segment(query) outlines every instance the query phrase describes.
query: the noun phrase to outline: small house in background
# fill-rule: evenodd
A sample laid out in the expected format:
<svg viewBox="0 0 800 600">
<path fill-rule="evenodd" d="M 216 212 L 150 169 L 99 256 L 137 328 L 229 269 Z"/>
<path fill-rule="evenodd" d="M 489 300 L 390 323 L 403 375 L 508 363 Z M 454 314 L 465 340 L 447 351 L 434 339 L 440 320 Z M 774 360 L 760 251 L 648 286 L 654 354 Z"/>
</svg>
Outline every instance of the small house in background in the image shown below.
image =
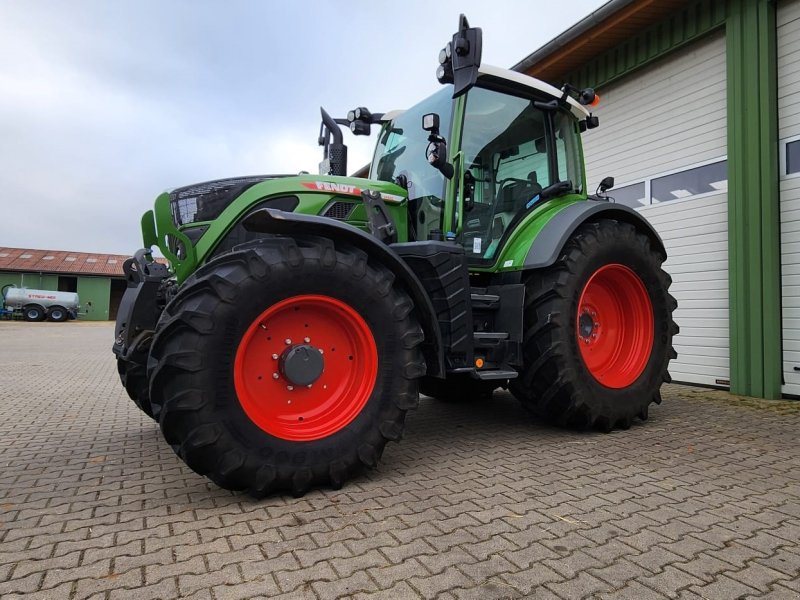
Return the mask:
<svg viewBox="0 0 800 600">
<path fill-rule="evenodd" d="M 122 266 L 128 256 L 123 255 L 0 247 L 0 288 L 10 284 L 20 287 L 78 293 L 81 307 L 78 319 L 101 321 L 115 319 L 118 308 L 126 287 Z"/>
</svg>

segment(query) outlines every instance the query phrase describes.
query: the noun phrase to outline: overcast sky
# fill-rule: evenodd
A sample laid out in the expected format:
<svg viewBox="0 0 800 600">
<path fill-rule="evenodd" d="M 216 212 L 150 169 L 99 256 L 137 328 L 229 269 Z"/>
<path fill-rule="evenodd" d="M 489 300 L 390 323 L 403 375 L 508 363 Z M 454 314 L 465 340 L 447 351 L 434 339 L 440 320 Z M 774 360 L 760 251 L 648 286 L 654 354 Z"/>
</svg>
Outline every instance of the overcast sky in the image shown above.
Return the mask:
<svg viewBox="0 0 800 600">
<path fill-rule="evenodd" d="M 267 173 L 316 172 L 321 153 L 317 143 L 320 104 L 335 116 L 345 116 L 348 109 L 361 105 L 377 111 L 408 107 L 439 88 L 434 75 L 439 50 L 455 31 L 460 11 L 483 30 L 483 62 L 504 67 L 511 66 L 603 4 L 605 0 L 449 1 L 366 2 L 350 0 L 305 2 L 152 0 L 87 1 L 0 0 L 0 182 L 3 188 L 0 215 L 0 246 L 129 254 L 141 246 L 139 218 L 163 189 L 226 176 Z M 345 135 L 350 154 L 349 171 L 368 161 L 374 139 Z"/>
</svg>

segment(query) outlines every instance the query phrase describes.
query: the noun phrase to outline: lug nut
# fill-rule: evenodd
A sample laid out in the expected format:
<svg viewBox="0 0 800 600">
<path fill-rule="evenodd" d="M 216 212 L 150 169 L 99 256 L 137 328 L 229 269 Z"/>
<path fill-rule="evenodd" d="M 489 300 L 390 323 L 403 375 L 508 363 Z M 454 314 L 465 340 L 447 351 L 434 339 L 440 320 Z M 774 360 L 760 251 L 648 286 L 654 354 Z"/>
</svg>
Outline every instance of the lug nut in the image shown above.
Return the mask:
<svg viewBox="0 0 800 600">
<path fill-rule="evenodd" d="M 312 384 L 308 384 L 306 387 L 309 389 L 313 388 L 312 387 Z"/>
<path fill-rule="evenodd" d="M 273 379 L 277 380 L 278 378 L 279 380 L 279 374 L 278 372 L 274 372 L 273 375 Z"/>
<path fill-rule="evenodd" d="M 311 341 L 310 338 L 311 337 L 305 337 L 304 340 L 305 343 L 309 343 Z"/>
<path fill-rule="evenodd" d="M 288 391 L 293 391 L 294 387 L 290 385 L 288 385 L 287 388 Z"/>
<path fill-rule="evenodd" d="M 292 341 L 292 340 L 288 338 L 284 340 L 286 345 L 291 345 Z"/>
<path fill-rule="evenodd" d="M 274 353 L 272 355 L 272 359 L 275 360 L 277 360 L 279 358 L 278 354 Z"/>
</svg>

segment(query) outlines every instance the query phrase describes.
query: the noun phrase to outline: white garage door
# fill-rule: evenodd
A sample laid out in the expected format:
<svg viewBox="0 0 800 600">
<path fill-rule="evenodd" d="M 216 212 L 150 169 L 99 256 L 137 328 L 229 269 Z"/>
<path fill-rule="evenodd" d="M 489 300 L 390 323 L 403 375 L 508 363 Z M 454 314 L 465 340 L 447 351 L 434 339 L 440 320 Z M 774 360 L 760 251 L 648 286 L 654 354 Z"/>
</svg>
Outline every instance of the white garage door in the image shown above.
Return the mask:
<svg viewBox="0 0 800 600">
<path fill-rule="evenodd" d="M 674 315 L 681 331 L 674 344 L 680 357 L 669 366 L 673 380 L 708 385 L 729 385 L 728 231 L 727 204 L 726 71 L 724 34 L 719 32 L 668 56 L 599 91 L 602 101 L 595 113 L 600 117 L 600 127 L 583 135 L 590 193 L 604 176 L 614 176 L 617 186 L 609 194 L 618 201 L 637 208 L 655 227 L 663 238 L 669 257 L 664 267 L 674 280 L 670 290 L 680 305 Z"/>
<path fill-rule="evenodd" d="M 784 394 L 800 395 L 800 367 L 800 2 L 795 1 L 789 2 L 779 2 L 777 12 L 778 34 L 778 98 L 779 138 L 781 161 L 780 172 L 781 241 L 782 279 L 782 306 Z"/>
</svg>

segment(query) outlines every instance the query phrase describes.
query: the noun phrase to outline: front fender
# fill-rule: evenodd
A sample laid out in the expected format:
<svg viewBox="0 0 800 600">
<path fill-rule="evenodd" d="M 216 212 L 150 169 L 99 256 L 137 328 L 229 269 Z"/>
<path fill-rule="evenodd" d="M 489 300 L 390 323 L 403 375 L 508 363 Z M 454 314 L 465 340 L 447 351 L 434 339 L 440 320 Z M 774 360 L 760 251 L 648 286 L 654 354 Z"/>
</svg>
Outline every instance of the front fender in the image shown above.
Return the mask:
<svg viewBox="0 0 800 600">
<path fill-rule="evenodd" d="M 429 297 L 418 277 L 394 250 L 363 231 L 345 223 L 322 217 L 297 213 L 289 213 L 265 207 L 250 214 L 243 222 L 244 227 L 249 231 L 267 234 L 290 235 L 317 235 L 334 240 L 342 240 L 367 253 L 370 257 L 379 261 L 401 281 L 414 302 L 425 336 L 423 351 L 427 366 L 427 375 L 432 376 L 443 377 L 445 372 L 443 344 L 436 313 Z"/>
</svg>

